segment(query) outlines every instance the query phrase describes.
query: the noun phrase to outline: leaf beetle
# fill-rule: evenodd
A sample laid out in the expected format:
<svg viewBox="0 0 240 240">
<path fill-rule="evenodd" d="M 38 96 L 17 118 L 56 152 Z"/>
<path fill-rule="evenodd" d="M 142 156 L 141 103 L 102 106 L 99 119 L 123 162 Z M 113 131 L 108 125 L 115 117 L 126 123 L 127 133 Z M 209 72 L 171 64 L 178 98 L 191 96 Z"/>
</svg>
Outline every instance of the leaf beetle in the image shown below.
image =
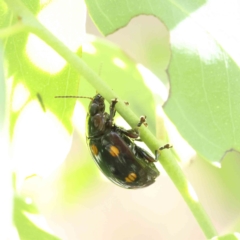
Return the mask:
<svg viewBox="0 0 240 240">
<path fill-rule="evenodd" d="M 87 128 L 86 135 L 87 144 L 94 159 L 98 166 L 107 178 L 118 186 L 128 189 L 134 189 L 147 187 L 155 182 L 155 180 L 160 174 L 153 162 L 156 162 L 158 157 L 158 150 L 155 151 L 155 158 L 152 157 L 147 151 L 140 147 L 135 142 L 135 140 L 140 140 L 138 128 L 143 124 L 145 124 L 146 117 L 141 117 L 139 122 L 134 129 L 127 130 L 114 124 L 114 118 L 116 111 L 115 106 L 117 103 L 117 99 L 112 99 L 110 106 L 110 113 L 105 112 L 105 106 L 104 99 L 101 94 L 96 94 L 93 98 L 76 96 L 56 96 L 56 98 L 87 98 L 91 99 L 88 109 L 88 112 L 86 120 L 86 124 Z M 161 150 L 173 147 L 167 144 L 158 149 Z"/>
</svg>

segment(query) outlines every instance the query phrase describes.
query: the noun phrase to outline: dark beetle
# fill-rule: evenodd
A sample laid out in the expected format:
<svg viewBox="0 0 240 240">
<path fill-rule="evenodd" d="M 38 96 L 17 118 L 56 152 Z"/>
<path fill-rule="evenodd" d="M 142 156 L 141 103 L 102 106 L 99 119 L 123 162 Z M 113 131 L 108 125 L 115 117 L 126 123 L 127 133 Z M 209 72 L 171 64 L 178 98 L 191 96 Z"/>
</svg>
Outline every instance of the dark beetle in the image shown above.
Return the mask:
<svg viewBox="0 0 240 240">
<path fill-rule="evenodd" d="M 139 122 L 136 127 L 136 128 L 128 130 L 116 126 L 113 122 L 116 111 L 115 106 L 117 102 L 117 99 L 112 100 L 110 107 L 110 113 L 105 112 L 105 106 L 104 99 L 99 93 L 92 98 L 88 109 L 88 113 L 86 121 L 87 127 L 87 132 L 86 137 L 88 146 L 95 161 L 106 177 L 118 186 L 129 189 L 142 188 L 151 185 L 160 174 L 153 162 L 157 161 L 158 155 L 158 151 L 155 152 L 155 159 L 145 150 L 135 144 L 134 140 L 139 140 L 139 133 L 138 129 L 145 121 L 145 117 L 141 117 Z M 168 144 L 164 145 L 160 150 L 172 147 Z M 56 96 L 59 97 L 75 97 L 73 96 Z"/>
<path fill-rule="evenodd" d="M 114 183 L 121 187 L 130 189 L 137 188 L 142 188 L 151 185 L 160 174 L 153 162 L 157 160 L 150 156 L 148 152 L 138 146 L 134 143 L 134 139 L 139 139 L 139 135 L 138 128 L 145 122 L 145 118 L 141 117 L 140 121 L 135 129 L 126 130 L 113 124 L 113 119 L 116 113 L 115 106 L 117 102 L 117 99 L 112 100 L 110 107 L 110 115 L 105 110 L 104 98 L 98 93 L 91 101 L 89 105 L 89 110 L 87 118 L 87 143 L 94 159 L 106 177 Z M 170 148 L 169 144 L 159 149 Z M 158 154 L 156 154 L 157 159 Z"/>
</svg>

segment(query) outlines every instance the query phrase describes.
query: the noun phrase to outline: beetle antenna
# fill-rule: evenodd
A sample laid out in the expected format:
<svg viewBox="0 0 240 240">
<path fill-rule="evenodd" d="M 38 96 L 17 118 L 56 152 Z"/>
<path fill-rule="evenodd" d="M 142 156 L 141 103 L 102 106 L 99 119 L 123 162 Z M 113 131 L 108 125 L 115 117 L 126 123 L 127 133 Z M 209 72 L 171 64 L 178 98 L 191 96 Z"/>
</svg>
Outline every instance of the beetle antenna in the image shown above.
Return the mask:
<svg viewBox="0 0 240 240">
<path fill-rule="evenodd" d="M 55 96 L 55 98 L 86 98 L 92 100 L 94 99 L 90 97 L 80 96 Z"/>
</svg>

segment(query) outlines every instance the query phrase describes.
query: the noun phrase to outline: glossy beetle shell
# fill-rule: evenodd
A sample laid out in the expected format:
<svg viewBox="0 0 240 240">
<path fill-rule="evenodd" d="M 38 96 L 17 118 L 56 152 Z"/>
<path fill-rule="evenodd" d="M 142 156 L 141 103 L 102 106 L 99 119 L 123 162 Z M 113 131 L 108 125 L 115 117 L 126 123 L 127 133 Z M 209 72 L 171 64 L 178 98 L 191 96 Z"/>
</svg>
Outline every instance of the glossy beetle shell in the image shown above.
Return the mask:
<svg viewBox="0 0 240 240">
<path fill-rule="evenodd" d="M 104 98 L 98 93 L 92 100 L 89 105 L 87 120 L 87 143 L 94 159 L 97 164 L 106 177 L 118 186 L 129 189 L 142 188 L 151 185 L 160 174 L 154 164 L 155 159 L 151 157 L 148 152 L 136 145 L 133 139 L 128 135 L 128 131 L 113 124 L 113 118 L 115 114 L 115 109 L 114 107 L 117 101 L 113 102 L 110 107 L 110 115 L 105 110 Z"/>
</svg>

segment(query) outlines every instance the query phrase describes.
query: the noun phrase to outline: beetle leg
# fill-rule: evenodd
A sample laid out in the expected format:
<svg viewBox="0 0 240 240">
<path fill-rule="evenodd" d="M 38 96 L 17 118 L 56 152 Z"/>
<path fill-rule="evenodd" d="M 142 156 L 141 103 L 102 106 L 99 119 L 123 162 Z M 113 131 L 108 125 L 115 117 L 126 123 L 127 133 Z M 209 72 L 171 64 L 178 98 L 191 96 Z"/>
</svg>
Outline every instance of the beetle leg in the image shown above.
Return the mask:
<svg viewBox="0 0 240 240">
<path fill-rule="evenodd" d="M 155 160 L 157 160 L 160 154 L 159 150 L 160 151 L 165 149 L 169 149 L 173 147 L 173 146 L 169 144 L 165 144 L 165 145 L 161 147 L 157 150 L 155 150 Z"/>
<path fill-rule="evenodd" d="M 117 127 L 118 131 L 130 138 L 134 138 L 133 139 L 138 141 L 142 141 L 142 140 L 138 138 L 140 137 L 139 130 L 138 130 L 141 125 L 144 124 L 146 127 L 147 125 L 146 120 L 146 116 L 141 116 L 139 122 L 135 128 L 127 130 L 122 128 Z"/>
<path fill-rule="evenodd" d="M 144 116 L 141 116 L 140 119 L 139 124 L 138 122 L 137 127 L 140 127 L 143 123 L 146 127 L 147 126 L 146 119 L 148 117 Z"/>
<path fill-rule="evenodd" d="M 169 144 L 165 144 L 164 146 L 159 148 L 159 150 L 168 149 L 172 148 L 173 146 Z"/>
<path fill-rule="evenodd" d="M 120 128 L 119 131 L 125 135 L 130 138 L 134 138 L 135 139 L 139 138 L 139 133 L 138 128 L 130 129 L 128 130 Z"/>
<path fill-rule="evenodd" d="M 113 121 L 116 111 L 115 106 L 118 101 L 116 97 L 115 99 L 112 99 L 110 106 L 110 112 L 109 121 L 112 125 Z"/>
<path fill-rule="evenodd" d="M 137 156 L 144 159 L 149 162 L 156 162 L 157 160 L 152 157 L 148 152 L 141 148 L 136 145 L 135 144 L 135 148 L 136 154 Z"/>
<path fill-rule="evenodd" d="M 141 139 L 136 139 L 139 138 L 140 134 L 139 135 L 139 130 L 138 130 L 141 125 L 144 124 L 146 127 L 147 125 L 146 120 L 146 116 L 141 116 L 138 125 L 137 123 L 137 127 L 129 130 L 126 130 L 122 131 L 125 135 L 131 138 L 133 138 L 137 140 L 142 141 Z"/>
</svg>

